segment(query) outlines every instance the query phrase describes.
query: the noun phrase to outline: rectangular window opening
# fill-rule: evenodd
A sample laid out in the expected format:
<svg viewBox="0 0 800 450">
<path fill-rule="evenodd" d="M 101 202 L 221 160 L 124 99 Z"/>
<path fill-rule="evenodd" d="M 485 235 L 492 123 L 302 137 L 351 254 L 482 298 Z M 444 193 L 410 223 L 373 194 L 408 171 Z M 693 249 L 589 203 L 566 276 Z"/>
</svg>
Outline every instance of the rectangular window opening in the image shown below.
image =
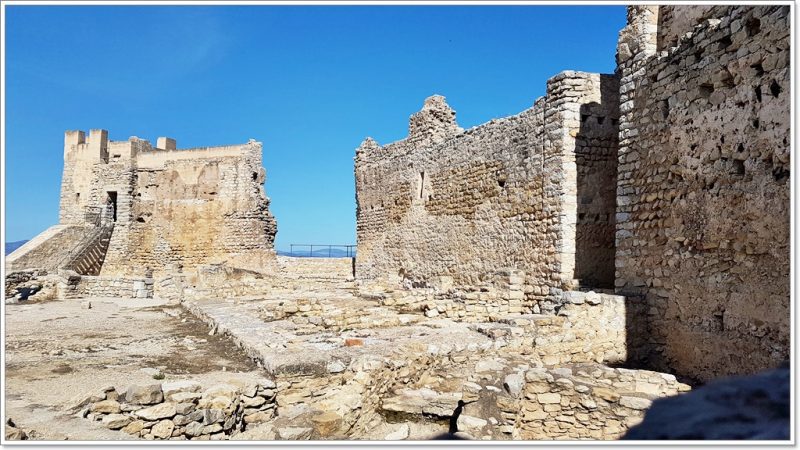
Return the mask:
<svg viewBox="0 0 800 450">
<path fill-rule="evenodd" d="M 111 209 L 112 215 L 112 219 L 115 223 L 117 220 L 117 191 L 107 191 L 108 199 L 108 204 Z"/>
</svg>

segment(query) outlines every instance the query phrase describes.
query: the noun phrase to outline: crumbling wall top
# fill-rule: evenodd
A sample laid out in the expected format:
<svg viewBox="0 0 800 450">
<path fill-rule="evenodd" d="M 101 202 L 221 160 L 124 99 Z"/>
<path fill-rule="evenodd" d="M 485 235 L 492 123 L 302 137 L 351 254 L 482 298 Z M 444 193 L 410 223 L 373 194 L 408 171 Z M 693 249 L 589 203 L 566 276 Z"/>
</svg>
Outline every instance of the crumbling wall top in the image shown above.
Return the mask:
<svg viewBox="0 0 800 450">
<path fill-rule="evenodd" d="M 422 109 L 410 117 L 408 140 L 419 142 L 437 143 L 463 131 L 458 125 L 456 121 L 456 113 L 446 102 L 445 97 L 438 95 L 434 95 L 425 99 Z"/>
</svg>

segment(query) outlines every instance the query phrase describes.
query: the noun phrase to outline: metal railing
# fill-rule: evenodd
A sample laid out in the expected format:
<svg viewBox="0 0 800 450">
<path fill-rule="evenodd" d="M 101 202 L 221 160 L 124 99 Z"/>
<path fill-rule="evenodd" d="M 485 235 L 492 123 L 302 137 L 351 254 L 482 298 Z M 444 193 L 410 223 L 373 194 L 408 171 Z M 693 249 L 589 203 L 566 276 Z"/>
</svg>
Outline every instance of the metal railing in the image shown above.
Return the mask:
<svg viewBox="0 0 800 450">
<path fill-rule="evenodd" d="M 85 211 L 84 218 L 85 224 L 94 226 L 94 228 L 81 238 L 81 240 L 60 257 L 55 267 L 57 269 L 73 269 L 85 250 L 91 246 L 97 241 L 105 237 L 110 237 L 113 230 L 114 222 L 104 223 L 103 218 L 104 207 L 96 206 L 88 206 Z"/>
<path fill-rule="evenodd" d="M 321 244 L 290 244 L 290 249 L 289 256 L 304 257 L 355 257 L 356 249 L 356 245 L 343 245 Z M 340 250 L 343 249 L 344 256 L 338 251 L 334 253 L 334 250 Z M 315 255 L 315 248 L 317 248 L 317 251 Z"/>
<path fill-rule="evenodd" d="M 86 208 L 84 219 L 87 224 L 91 224 L 95 226 L 99 226 L 101 225 L 103 209 L 102 207 L 91 206 Z"/>
<path fill-rule="evenodd" d="M 113 223 L 98 226 L 86 234 L 82 239 L 60 258 L 56 266 L 56 269 L 67 269 L 72 270 L 84 252 L 102 238 L 110 238 L 113 231 Z"/>
</svg>

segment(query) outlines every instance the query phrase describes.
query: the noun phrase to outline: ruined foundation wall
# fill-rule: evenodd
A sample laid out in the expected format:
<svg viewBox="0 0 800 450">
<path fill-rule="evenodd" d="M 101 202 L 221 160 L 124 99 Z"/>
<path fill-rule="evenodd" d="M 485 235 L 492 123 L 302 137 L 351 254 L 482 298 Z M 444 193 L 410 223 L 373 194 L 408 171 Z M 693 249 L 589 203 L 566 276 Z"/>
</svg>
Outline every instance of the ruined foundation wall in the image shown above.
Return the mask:
<svg viewBox="0 0 800 450">
<path fill-rule="evenodd" d="M 60 287 L 60 298 L 68 299 L 87 298 L 153 298 L 153 278 L 108 277 L 90 276 L 84 276 L 77 277 L 70 277 L 64 280 Z"/>
<path fill-rule="evenodd" d="M 790 125 L 789 6 L 716 6 L 701 15 L 711 18 L 681 37 L 677 47 L 656 54 L 656 45 L 664 36 L 677 33 L 676 26 L 657 29 L 658 15 L 689 16 L 684 6 L 630 7 L 628 26 L 621 32 L 618 57 L 622 76 L 616 248 L 616 288 L 620 294 L 643 295 L 638 314 L 628 314 L 629 327 L 646 331 L 633 341 L 641 359 L 654 366 L 705 380 L 725 375 L 749 373 L 775 366 L 789 356 L 789 153 Z"/>
<path fill-rule="evenodd" d="M 519 115 L 498 119 L 463 132 L 456 124 L 454 111 L 437 95 L 426 100 L 423 110 L 411 117 L 409 138 L 381 147 L 368 138 L 357 151 L 356 168 L 358 254 L 356 260 L 356 276 L 361 280 L 381 280 L 391 283 L 405 282 L 417 288 L 451 283 L 457 286 L 473 286 L 492 281 L 493 274 L 503 270 L 522 270 L 525 275 L 526 308 L 542 300 L 558 303 L 564 284 L 570 285 L 576 277 L 575 254 L 579 212 L 580 177 L 595 164 L 612 185 L 614 176 L 602 161 L 615 154 L 617 82 L 613 76 L 565 71 L 548 81 L 547 95 Z M 613 202 L 602 204 L 603 193 L 590 199 L 587 204 L 608 210 L 590 218 L 599 222 L 612 220 Z M 609 254 L 598 259 L 610 259 L 614 251 L 606 246 L 603 251 Z M 581 113 L 589 117 L 582 124 Z"/>
</svg>

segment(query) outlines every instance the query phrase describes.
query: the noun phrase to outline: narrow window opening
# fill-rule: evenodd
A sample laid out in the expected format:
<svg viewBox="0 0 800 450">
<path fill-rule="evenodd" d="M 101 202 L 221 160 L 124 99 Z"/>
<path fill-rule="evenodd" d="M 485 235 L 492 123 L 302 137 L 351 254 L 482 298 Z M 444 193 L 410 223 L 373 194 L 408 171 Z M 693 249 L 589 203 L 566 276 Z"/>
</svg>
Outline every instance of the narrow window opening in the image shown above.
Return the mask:
<svg viewBox="0 0 800 450">
<path fill-rule="evenodd" d="M 115 223 L 117 220 L 117 191 L 107 191 L 107 207 L 110 208 L 110 211 L 112 219 Z"/>
<path fill-rule="evenodd" d="M 754 89 L 754 91 L 756 98 L 757 101 L 760 102 L 762 101 L 762 93 L 761 86 L 755 86 Z"/>
<path fill-rule="evenodd" d="M 779 182 L 784 180 L 788 178 L 789 176 L 789 171 L 781 168 L 776 168 L 771 171 L 775 180 Z"/>
<path fill-rule="evenodd" d="M 745 173 L 745 168 L 744 161 L 742 160 L 734 160 L 733 163 L 733 173 L 739 175 L 744 175 Z"/>
<path fill-rule="evenodd" d="M 778 96 L 782 91 L 782 89 L 780 85 L 774 80 L 773 79 L 770 85 L 770 91 L 773 96 L 777 98 Z"/>
<path fill-rule="evenodd" d="M 752 17 L 745 22 L 745 27 L 748 37 L 752 37 L 760 32 L 760 28 L 761 24 L 760 19 Z"/>
<path fill-rule="evenodd" d="M 424 171 L 419 173 L 419 192 L 418 196 L 420 200 L 424 198 L 424 185 L 425 173 Z"/>
<path fill-rule="evenodd" d="M 713 84 L 708 83 L 704 83 L 699 86 L 699 94 L 704 98 L 709 98 L 714 91 L 714 88 Z"/>
</svg>

